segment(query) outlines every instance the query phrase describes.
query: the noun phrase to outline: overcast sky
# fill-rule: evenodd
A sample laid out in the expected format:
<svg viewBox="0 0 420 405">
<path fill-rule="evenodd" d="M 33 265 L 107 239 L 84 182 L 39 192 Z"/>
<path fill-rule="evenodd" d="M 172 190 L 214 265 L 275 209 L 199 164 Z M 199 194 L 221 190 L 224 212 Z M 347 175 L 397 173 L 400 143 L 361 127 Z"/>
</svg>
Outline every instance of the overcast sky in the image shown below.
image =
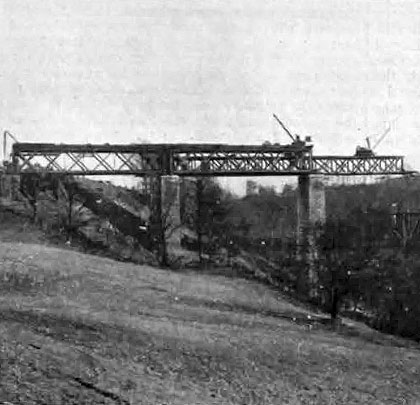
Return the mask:
<svg viewBox="0 0 420 405">
<path fill-rule="evenodd" d="M 0 0 L 0 128 L 9 130 L 22 141 L 53 142 L 127 143 L 140 141 L 161 142 L 198 142 L 261 143 L 265 140 L 287 143 L 289 139 L 272 120 L 272 113 L 276 112 L 294 133 L 313 136 L 316 154 L 351 154 L 367 135 L 381 134 L 389 121 L 392 129 L 376 152 L 404 154 L 411 167 L 420 168 L 420 2 L 408 0 L 280 0 L 272 1 L 250 0 L 175 0 Z"/>
</svg>

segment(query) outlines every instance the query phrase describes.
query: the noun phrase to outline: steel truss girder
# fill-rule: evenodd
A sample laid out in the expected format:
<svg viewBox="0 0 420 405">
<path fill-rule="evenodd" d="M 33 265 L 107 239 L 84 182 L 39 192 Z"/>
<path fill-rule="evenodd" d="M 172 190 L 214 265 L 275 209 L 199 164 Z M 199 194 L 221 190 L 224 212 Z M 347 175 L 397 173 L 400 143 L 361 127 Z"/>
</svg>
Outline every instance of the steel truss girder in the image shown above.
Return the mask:
<svg viewBox="0 0 420 405">
<path fill-rule="evenodd" d="M 312 170 L 321 174 L 332 175 L 382 175 L 405 174 L 409 173 L 404 169 L 404 158 L 401 156 L 373 156 L 369 157 L 341 156 L 314 156 L 312 159 Z"/>
<path fill-rule="evenodd" d="M 241 145 L 150 144 L 134 145 L 73 145 L 29 144 L 13 144 L 13 171 L 22 172 L 42 171 L 76 175 L 133 175 L 174 174 L 184 176 L 268 176 L 314 174 L 337 175 L 380 175 L 405 174 L 403 156 L 371 156 L 367 157 L 345 156 L 312 156 L 312 147 L 297 148 L 292 145 L 281 146 Z"/>
</svg>

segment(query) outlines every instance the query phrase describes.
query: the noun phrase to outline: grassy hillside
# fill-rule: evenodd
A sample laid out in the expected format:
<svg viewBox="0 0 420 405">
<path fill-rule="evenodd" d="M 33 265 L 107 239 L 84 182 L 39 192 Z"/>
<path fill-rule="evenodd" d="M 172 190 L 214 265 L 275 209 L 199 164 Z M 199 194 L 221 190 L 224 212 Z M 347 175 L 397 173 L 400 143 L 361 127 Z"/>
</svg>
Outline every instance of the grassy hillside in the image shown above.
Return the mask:
<svg viewBox="0 0 420 405">
<path fill-rule="evenodd" d="M 377 333 L 359 325 L 349 324 L 339 333 L 329 331 L 318 316 L 288 302 L 266 287 L 249 282 L 216 276 L 169 272 L 145 266 L 138 266 L 40 245 L 0 242 L 0 359 L 0 399 L 15 404 L 314 404 L 394 404 L 413 403 L 420 398 L 420 352 L 418 346 Z"/>
</svg>

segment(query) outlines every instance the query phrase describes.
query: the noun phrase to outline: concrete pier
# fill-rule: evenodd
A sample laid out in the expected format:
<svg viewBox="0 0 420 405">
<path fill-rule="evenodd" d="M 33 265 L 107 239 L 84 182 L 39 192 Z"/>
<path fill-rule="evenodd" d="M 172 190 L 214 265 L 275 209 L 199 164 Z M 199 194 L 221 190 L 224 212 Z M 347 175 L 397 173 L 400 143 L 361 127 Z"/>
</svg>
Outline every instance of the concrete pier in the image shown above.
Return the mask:
<svg viewBox="0 0 420 405">
<path fill-rule="evenodd" d="M 316 245 L 316 240 L 322 230 L 322 226 L 326 220 L 326 210 L 325 187 L 323 180 L 324 176 L 320 175 L 300 175 L 298 181 L 297 219 L 297 233 L 298 257 L 305 262 L 307 271 L 306 276 L 309 287 L 309 293 L 312 298 L 317 297 L 317 289 L 318 277 L 314 266 L 314 262 L 318 256 L 318 251 Z"/>
<path fill-rule="evenodd" d="M 2 173 L 1 175 L 0 192 L 0 196 L 8 199 L 12 201 L 16 201 L 19 199 L 20 177 L 21 176 L 17 175 Z"/>
<path fill-rule="evenodd" d="M 320 175 L 300 175 L 298 181 L 297 221 L 298 230 L 297 235 L 297 241 L 299 246 L 306 241 L 308 232 L 313 233 L 317 226 L 324 224 L 326 219 L 326 211 L 325 188 L 323 180 L 324 176 Z"/>
<path fill-rule="evenodd" d="M 182 247 L 181 246 L 181 234 L 180 229 L 181 223 L 180 200 L 180 180 L 179 176 L 173 175 L 161 176 L 161 206 L 162 224 L 164 228 L 164 233 L 167 246 L 170 250 Z"/>
</svg>

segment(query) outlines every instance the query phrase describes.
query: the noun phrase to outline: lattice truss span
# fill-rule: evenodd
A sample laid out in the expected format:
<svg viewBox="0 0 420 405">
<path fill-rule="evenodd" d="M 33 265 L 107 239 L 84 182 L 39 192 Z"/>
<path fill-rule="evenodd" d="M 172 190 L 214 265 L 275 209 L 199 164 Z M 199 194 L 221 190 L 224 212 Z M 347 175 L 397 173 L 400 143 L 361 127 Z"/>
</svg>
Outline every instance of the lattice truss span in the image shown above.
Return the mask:
<svg viewBox="0 0 420 405">
<path fill-rule="evenodd" d="M 138 175 L 161 174 L 177 174 L 183 176 L 205 175 L 222 176 L 283 175 L 315 174 L 336 175 L 376 175 L 405 174 L 403 156 L 371 156 L 367 157 L 345 156 L 312 156 L 312 147 L 296 148 L 288 145 L 284 146 L 206 145 L 182 144 L 100 145 L 66 145 L 44 144 L 14 144 L 12 156 L 13 160 L 12 168 L 16 171 L 42 171 L 83 175 L 117 175 L 131 174 Z"/>
<path fill-rule="evenodd" d="M 360 157 L 354 157 L 314 156 L 312 159 L 312 170 L 321 174 L 332 175 L 381 175 L 402 174 L 406 174 L 404 166 L 404 160 L 402 156 L 382 156 Z"/>
<path fill-rule="evenodd" d="M 59 145 L 15 144 L 12 155 L 13 162 L 18 171 L 41 171 L 64 173 L 79 175 L 142 174 L 155 173 L 161 171 L 160 157 L 158 152 L 150 151 L 145 152 L 133 150 L 132 148 L 114 148 L 110 145 L 97 146 L 87 145 Z"/>
<path fill-rule="evenodd" d="M 306 156 L 287 153 L 280 151 L 253 151 L 223 152 L 225 151 L 204 152 L 179 152 L 173 155 L 173 173 L 181 175 L 222 175 L 226 176 L 255 175 L 292 175 L 302 173 L 310 173 L 311 167 L 311 160 Z"/>
</svg>

